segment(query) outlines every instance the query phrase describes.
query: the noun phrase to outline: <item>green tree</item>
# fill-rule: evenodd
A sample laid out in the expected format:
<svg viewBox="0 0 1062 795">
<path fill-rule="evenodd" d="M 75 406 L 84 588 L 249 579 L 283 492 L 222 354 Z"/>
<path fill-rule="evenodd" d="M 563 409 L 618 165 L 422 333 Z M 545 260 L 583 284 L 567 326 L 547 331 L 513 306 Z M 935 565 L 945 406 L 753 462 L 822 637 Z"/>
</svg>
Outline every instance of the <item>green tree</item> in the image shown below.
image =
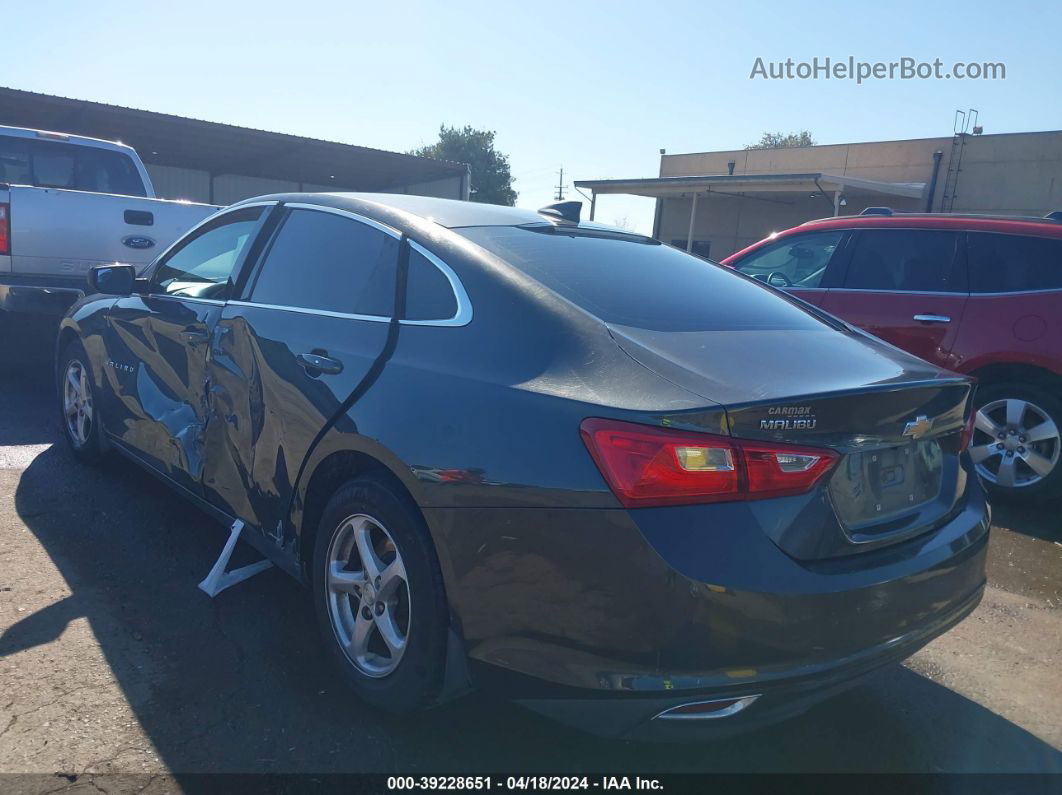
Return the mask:
<svg viewBox="0 0 1062 795">
<path fill-rule="evenodd" d="M 744 149 L 766 149 L 811 147 L 817 144 L 808 130 L 801 130 L 793 133 L 771 132 L 764 132 L 758 142 L 746 145 Z"/>
<path fill-rule="evenodd" d="M 514 180 L 511 174 L 508 156 L 494 149 L 495 131 L 475 130 L 467 125 L 462 129 L 441 125 L 437 142 L 414 149 L 410 153 L 415 155 L 469 164 L 471 172 L 471 201 L 514 206 L 518 194 L 512 187 Z"/>
</svg>

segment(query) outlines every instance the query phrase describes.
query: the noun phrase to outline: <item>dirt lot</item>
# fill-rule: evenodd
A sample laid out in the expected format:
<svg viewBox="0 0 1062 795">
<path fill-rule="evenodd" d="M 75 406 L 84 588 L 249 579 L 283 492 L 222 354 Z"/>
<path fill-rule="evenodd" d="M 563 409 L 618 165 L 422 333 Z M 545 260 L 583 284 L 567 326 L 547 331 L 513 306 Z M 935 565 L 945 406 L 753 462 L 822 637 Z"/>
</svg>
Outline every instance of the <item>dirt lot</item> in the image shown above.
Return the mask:
<svg viewBox="0 0 1062 795">
<path fill-rule="evenodd" d="M 219 551 L 224 532 L 150 477 L 122 461 L 94 471 L 77 466 L 58 439 L 47 366 L 9 363 L 0 368 L 0 772 L 66 773 L 263 771 L 290 772 L 597 771 L 1062 771 L 1062 509 L 1027 511 L 996 509 L 987 597 L 973 616 L 911 659 L 796 719 L 754 734 L 705 746 L 646 746 L 597 740 L 544 721 L 514 706 L 474 696 L 409 721 L 379 715 L 346 695 L 318 650 L 311 607 L 301 588 L 273 569 L 211 601 L 195 588 Z"/>
</svg>

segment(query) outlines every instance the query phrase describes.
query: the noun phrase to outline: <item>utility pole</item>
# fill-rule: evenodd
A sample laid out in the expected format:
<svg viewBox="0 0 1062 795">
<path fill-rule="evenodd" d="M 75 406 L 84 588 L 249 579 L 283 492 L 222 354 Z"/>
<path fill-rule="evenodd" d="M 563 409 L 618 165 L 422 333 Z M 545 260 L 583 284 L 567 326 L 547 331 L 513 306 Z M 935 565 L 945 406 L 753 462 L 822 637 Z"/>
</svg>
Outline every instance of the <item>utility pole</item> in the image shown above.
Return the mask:
<svg viewBox="0 0 1062 795">
<path fill-rule="evenodd" d="M 565 190 L 563 177 L 564 171 L 562 166 L 559 171 L 559 181 L 557 187 L 557 193 L 555 197 L 556 201 L 562 201 L 564 198 L 564 190 Z"/>
</svg>

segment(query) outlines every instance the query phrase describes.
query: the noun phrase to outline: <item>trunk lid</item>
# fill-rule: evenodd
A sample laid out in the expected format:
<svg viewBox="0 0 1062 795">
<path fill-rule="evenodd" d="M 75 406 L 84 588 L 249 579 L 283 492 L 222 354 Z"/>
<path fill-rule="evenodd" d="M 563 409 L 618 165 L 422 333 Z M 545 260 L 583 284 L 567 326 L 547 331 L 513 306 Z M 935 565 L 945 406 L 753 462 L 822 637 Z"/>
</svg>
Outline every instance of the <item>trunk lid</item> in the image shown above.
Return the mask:
<svg viewBox="0 0 1062 795">
<path fill-rule="evenodd" d="M 955 514 L 963 506 L 968 478 L 960 460 L 961 437 L 972 386 L 971 380 L 942 370 L 860 332 L 839 331 L 824 325 L 822 330 L 765 330 L 665 332 L 609 327 L 618 344 L 636 360 L 670 380 L 725 407 L 729 432 L 735 437 L 831 448 L 841 453 L 841 460 L 815 493 L 782 499 L 792 501 L 792 511 L 777 510 L 764 525 L 773 539 L 791 555 L 804 560 L 848 555 L 898 542 L 937 527 Z M 771 511 L 763 504 L 756 512 Z"/>
</svg>

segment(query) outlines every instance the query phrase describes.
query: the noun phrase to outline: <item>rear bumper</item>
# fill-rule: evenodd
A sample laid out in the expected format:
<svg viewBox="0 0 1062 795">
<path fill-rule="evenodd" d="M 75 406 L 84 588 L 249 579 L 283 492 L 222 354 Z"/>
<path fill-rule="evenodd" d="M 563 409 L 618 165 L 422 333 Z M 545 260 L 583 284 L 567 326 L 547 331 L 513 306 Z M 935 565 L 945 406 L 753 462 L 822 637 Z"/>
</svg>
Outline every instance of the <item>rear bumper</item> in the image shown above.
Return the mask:
<svg viewBox="0 0 1062 795">
<path fill-rule="evenodd" d="M 827 664 L 798 665 L 771 680 L 751 681 L 742 686 L 708 691 L 684 692 L 678 697 L 551 698 L 516 699 L 524 706 L 561 722 L 598 735 L 627 739 L 671 742 L 698 741 L 717 739 L 749 731 L 799 715 L 817 703 L 857 685 L 886 665 L 902 661 L 969 615 L 980 602 L 985 588 L 982 584 L 955 609 L 937 620 L 906 635 Z M 741 712 L 726 717 L 678 721 L 657 719 L 659 715 L 670 708 L 698 701 L 735 698 L 758 695 L 757 700 Z"/>
<path fill-rule="evenodd" d="M 989 518 L 981 489 L 972 483 L 964 509 L 933 532 L 888 547 L 814 563 L 797 561 L 784 553 L 765 532 L 763 507 L 737 503 L 628 511 L 585 509 L 425 509 L 442 560 L 448 595 L 465 641 L 475 682 L 539 711 L 592 732 L 631 737 L 693 738 L 742 731 L 795 714 L 882 666 L 903 659 L 965 617 L 977 605 L 984 587 Z M 655 714 L 687 702 L 756 694 L 762 698 L 737 715 L 712 720 L 653 721 Z"/>
</svg>

